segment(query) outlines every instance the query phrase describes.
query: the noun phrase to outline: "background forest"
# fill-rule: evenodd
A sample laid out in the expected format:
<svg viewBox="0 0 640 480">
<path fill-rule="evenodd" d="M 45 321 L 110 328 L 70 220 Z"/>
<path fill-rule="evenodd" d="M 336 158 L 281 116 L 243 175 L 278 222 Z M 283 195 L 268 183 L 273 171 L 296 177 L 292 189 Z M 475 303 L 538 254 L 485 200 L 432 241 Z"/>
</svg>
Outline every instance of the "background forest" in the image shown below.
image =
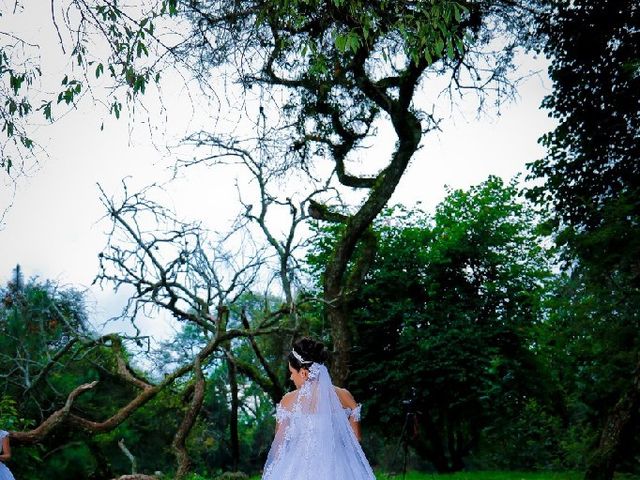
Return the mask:
<svg viewBox="0 0 640 480">
<path fill-rule="evenodd" d="M 125 179 L 120 193 L 99 189 L 109 227 L 95 283 L 129 293 L 122 320 L 170 316 L 176 324 L 176 336 L 159 344 L 148 331 L 102 333 L 93 322 L 84 291 L 41 278 L 26 278 L 18 264 L 0 293 L 0 428 L 10 431 L 13 451 L 10 468 L 18 479 L 209 478 L 259 475 L 273 436 L 275 405 L 291 387 L 286 360 L 293 339 L 309 334 L 330 346 L 332 378 L 363 402 L 363 448 L 380 474 L 409 470 L 441 474 L 463 471 L 572 471 L 588 480 L 610 480 L 617 473 L 640 477 L 640 6 L 634 1 L 364 1 L 320 0 L 210 2 L 167 0 L 128 5 L 104 0 L 63 2 L 66 13 L 57 30 L 73 32 L 72 65 L 57 94 L 40 98 L 36 85 L 43 73 L 24 40 L 0 28 L 0 116 L 3 123 L 2 174 L 16 182 L 47 147 L 34 142 L 35 123 L 68 114 L 101 77 L 110 83 L 107 110 L 116 117 L 139 107 L 173 68 L 210 99 L 226 96 L 241 100 L 243 113 L 229 131 L 223 130 L 223 108 L 207 110 L 208 123 L 185 138 L 176 152 L 175 173 L 231 168 L 248 177 L 229 209 L 239 212 L 227 230 L 218 233 L 187 219 L 161 199 L 167 185 L 135 189 Z M 542 105 L 558 123 L 540 141 L 547 153 L 510 182 L 493 175 L 469 189 L 451 189 L 433 211 L 388 203 L 424 137 L 440 128 L 440 115 L 428 92 L 431 85 L 452 104 L 471 101 L 480 114 L 517 95 L 517 81 L 512 75 L 519 55 L 536 53 L 548 58 L 552 89 Z M 395 144 L 380 140 L 383 131 L 394 136 Z"/>
</svg>

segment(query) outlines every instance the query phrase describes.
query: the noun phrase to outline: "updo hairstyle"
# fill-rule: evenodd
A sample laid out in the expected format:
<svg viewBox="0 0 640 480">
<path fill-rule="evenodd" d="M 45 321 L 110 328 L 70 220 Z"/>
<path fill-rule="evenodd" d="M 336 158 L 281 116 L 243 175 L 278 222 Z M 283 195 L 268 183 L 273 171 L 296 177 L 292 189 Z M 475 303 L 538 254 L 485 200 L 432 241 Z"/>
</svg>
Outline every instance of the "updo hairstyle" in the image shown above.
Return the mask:
<svg viewBox="0 0 640 480">
<path fill-rule="evenodd" d="M 302 337 L 294 342 L 292 346 L 292 352 L 289 353 L 288 360 L 291 367 L 298 371 L 302 368 L 308 369 L 314 363 L 325 363 L 328 359 L 328 352 L 325 346 L 322 342 L 316 341 L 308 337 Z M 293 350 L 304 359 L 304 362 L 300 362 L 293 354 Z"/>
</svg>

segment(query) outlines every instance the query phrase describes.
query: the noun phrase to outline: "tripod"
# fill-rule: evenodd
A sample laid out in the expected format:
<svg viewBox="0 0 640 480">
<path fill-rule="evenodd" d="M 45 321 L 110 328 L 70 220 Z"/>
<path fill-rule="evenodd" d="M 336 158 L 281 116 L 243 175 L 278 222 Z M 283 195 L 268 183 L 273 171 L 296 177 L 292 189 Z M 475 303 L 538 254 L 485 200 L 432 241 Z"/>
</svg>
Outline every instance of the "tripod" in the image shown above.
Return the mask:
<svg viewBox="0 0 640 480">
<path fill-rule="evenodd" d="M 405 414 L 404 422 L 395 451 L 396 452 L 395 456 L 392 460 L 391 465 L 395 463 L 397 456 L 401 450 L 400 447 L 402 446 L 403 459 L 402 466 L 402 480 L 405 480 L 407 470 L 408 456 L 409 440 L 407 432 L 411 422 L 416 423 L 417 419 L 416 411 L 414 413 L 410 407 Z M 392 479 L 392 474 L 390 471 L 386 476 L 387 480 Z M 414 402 L 405 402 L 409 407 Z M 394 478 L 397 474 L 393 474 Z"/>
</svg>

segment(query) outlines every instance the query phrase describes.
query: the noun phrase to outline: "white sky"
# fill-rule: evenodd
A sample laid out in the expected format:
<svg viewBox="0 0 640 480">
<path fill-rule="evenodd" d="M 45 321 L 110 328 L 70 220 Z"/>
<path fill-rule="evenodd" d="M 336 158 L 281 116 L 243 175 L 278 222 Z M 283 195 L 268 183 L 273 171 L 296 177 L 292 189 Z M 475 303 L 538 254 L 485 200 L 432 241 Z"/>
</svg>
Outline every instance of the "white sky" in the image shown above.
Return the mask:
<svg viewBox="0 0 640 480">
<path fill-rule="evenodd" d="M 131 185 L 142 186 L 167 179 L 173 158 L 169 152 L 156 148 L 166 142 L 173 143 L 189 131 L 194 112 L 184 90 L 165 93 L 168 121 L 150 125 L 139 123 L 144 117 L 138 114 L 134 125 L 129 118 L 111 119 L 103 106 L 84 100 L 79 108 L 52 125 L 39 128 L 37 136 L 49 154 L 31 177 L 20 181 L 12 206 L 7 213 L 0 231 L 0 283 L 5 283 L 16 263 L 20 263 L 26 277 L 37 276 L 88 289 L 95 324 L 118 314 L 125 300 L 125 291 L 119 294 L 90 285 L 98 269 L 97 255 L 105 244 L 108 222 L 100 221 L 105 212 L 98 199 L 97 181 L 109 192 L 119 194 L 121 178 L 128 177 Z M 525 164 L 543 156 L 544 151 L 537 143 L 538 137 L 553 128 L 553 123 L 538 106 L 549 87 L 544 63 L 524 56 L 520 60 L 522 71 L 540 70 L 541 74 L 530 78 L 521 84 L 517 101 L 501 107 L 500 114 L 476 119 L 473 115 L 465 119 L 458 114 L 442 123 L 442 132 L 428 134 L 390 202 L 410 205 L 420 202 L 428 212 L 445 197 L 445 185 L 455 188 L 465 188 L 483 181 L 492 173 L 507 180 L 525 169 Z M 199 219 L 217 229 L 225 223 L 220 221 L 237 208 L 233 181 L 234 173 L 228 169 L 204 174 L 196 174 L 180 179 L 166 193 L 166 203 L 178 207 L 186 218 Z M 48 71 L 63 71 L 66 66 L 59 63 L 60 53 L 52 30 L 43 23 L 31 21 L 27 30 L 34 40 L 43 45 L 41 54 Z M 163 336 L 171 331 L 165 320 L 145 319 L 140 326 Z M 156 104 L 149 113 L 156 118 L 166 113 Z M 0 196 L 0 201 L 7 201 L 5 194 Z M 99 131 L 103 120 L 106 128 Z M 57 82 L 62 76 L 53 75 Z"/>
</svg>

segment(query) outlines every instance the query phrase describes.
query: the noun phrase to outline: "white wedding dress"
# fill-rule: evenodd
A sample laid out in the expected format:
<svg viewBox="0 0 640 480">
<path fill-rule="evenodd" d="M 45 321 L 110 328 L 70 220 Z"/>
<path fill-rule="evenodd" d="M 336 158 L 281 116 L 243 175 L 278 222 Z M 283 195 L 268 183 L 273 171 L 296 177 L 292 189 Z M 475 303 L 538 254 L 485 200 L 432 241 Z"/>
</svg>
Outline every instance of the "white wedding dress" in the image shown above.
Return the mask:
<svg viewBox="0 0 640 480">
<path fill-rule="evenodd" d="M 277 431 L 266 462 L 262 480 L 375 480 L 375 477 L 349 422 L 349 416 L 359 414 L 343 407 L 338 397 L 326 367 L 315 362 L 309 369 L 309 377 L 297 392 L 291 410 L 279 405 L 276 411 Z"/>
</svg>

